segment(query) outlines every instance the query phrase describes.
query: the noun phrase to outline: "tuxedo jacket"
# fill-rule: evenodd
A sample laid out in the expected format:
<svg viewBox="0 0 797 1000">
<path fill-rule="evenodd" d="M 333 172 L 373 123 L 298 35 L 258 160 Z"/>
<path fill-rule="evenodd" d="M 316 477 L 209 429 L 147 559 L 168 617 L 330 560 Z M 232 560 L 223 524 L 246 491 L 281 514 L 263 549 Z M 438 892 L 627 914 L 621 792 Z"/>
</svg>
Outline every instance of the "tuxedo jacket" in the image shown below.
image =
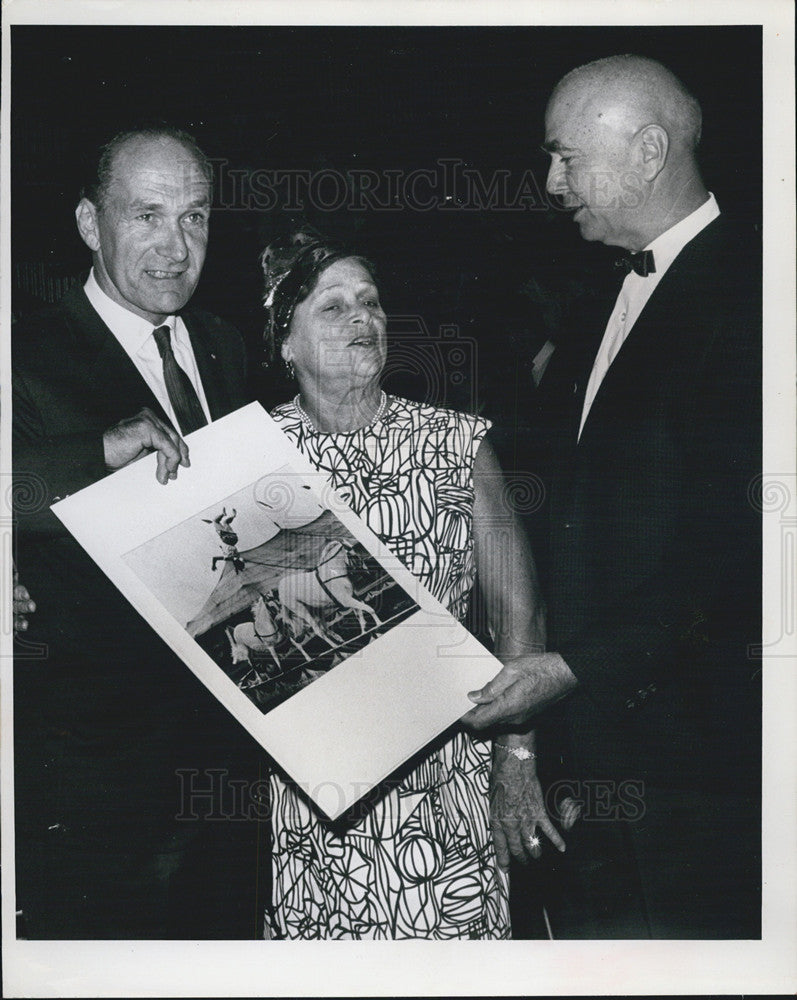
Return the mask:
<svg viewBox="0 0 797 1000">
<path fill-rule="evenodd" d="M 755 232 L 739 233 L 720 216 L 686 246 L 659 283 L 606 374 L 577 440 L 586 383 L 614 301 L 588 303 L 556 350 L 545 376 L 546 432 L 552 434 L 554 459 L 547 475 L 545 585 L 549 619 L 549 648 L 560 652 L 580 683 L 553 718 L 567 730 L 566 756 L 575 776 L 674 784 L 755 780 L 760 766 L 760 675 L 754 647 L 760 643 L 761 520 L 756 498 L 761 472 L 761 244 Z"/>
<path fill-rule="evenodd" d="M 100 696 L 103 686 L 117 709 L 134 715 L 141 699 L 153 697 L 143 678 L 187 673 L 63 527 L 48 505 L 104 477 L 103 431 L 147 406 L 169 424 L 167 415 L 122 347 L 91 305 L 81 287 L 70 291 L 57 305 L 14 327 L 12 338 L 13 390 L 13 454 L 18 573 L 38 605 L 20 651 L 20 684 L 38 675 L 49 711 L 75 719 L 75 711 L 85 718 L 95 707 L 98 721 L 107 707 Z M 238 330 L 207 312 L 188 308 L 183 312 L 212 419 L 223 416 L 247 402 L 244 344 Z M 46 643 L 47 656 L 37 659 L 29 643 Z"/>
</svg>

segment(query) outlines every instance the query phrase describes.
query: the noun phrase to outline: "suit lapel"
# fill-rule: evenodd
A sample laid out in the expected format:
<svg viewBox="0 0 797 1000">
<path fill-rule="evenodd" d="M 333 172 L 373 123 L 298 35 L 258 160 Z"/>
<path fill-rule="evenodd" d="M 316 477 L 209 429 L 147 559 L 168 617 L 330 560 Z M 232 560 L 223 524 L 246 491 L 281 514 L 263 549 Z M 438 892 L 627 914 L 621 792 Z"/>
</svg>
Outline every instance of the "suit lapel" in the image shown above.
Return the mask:
<svg viewBox="0 0 797 1000">
<path fill-rule="evenodd" d="M 121 411 L 131 417 L 146 405 L 171 427 L 171 422 L 157 399 L 119 342 L 91 305 L 82 288 L 72 291 L 64 303 L 77 335 L 82 336 L 88 348 L 89 361 L 86 372 L 88 386 L 87 399 L 94 406 L 113 415 L 115 424 Z"/>
<path fill-rule="evenodd" d="M 696 345 L 683 343 L 679 336 L 684 324 L 679 321 L 681 301 L 699 302 L 695 287 L 702 284 L 707 259 L 711 257 L 716 240 L 722 236 L 719 219 L 715 219 L 688 243 L 674 261 L 647 302 L 629 334 L 605 374 L 588 414 L 579 444 L 587 438 L 590 425 L 594 425 L 609 402 L 625 405 L 647 390 L 639 383 L 640 373 L 651 371 L 651 361 L 659 360 L 658 378 L 664 378 L 690 355 Z"/>
<path fill-rule="evenodd" d="M 229 412 L 230 402 L 223 378 L 218 354 L 215 350 L 212 339 L 198 317 L 187 311 L 182 317 L 190 338 L 198 370 L 212 421 Z"/>
<path fill-rule="evenodd" d="M 568 402 L 568 417 L 566 431 L 566 447 L 575 449 L 578 443 L 578 434 L 586 391 L 593 364 L 605 330 L 605 326 L 614 304 L 613 300 L 606 311 L 607 304 L 603 297 L 598 297 L 597 301 L 585 302 L 580 310 L 576 310 L 575 325 L 571 342 L 570 358 L 567 362 L 568 374 L 563 390 Z"/>
</svg>

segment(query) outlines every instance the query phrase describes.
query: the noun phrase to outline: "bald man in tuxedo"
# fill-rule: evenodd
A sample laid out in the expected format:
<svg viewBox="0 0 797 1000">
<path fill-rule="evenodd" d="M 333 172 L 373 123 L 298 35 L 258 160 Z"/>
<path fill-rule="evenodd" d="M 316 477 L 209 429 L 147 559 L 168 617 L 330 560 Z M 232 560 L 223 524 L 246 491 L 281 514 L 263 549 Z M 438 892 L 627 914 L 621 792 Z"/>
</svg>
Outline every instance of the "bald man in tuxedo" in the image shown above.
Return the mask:
<svg viewBox="0 0 797 1000">
<path fill-rule="evenodd" d="M 562 733 L 561 767 L 551 796 L 568 802 L 565 825 L 570 827 L 567 853 L 557 864 L 557 897 L 548 904 L 555 937 L 743 938 L 760 936 L 760 671 L 754 648 L 760 643 L 761 521 L 751 497 L 761 469 L 761 267 L 759 238 L 735 225 L 703 183 L 697 161 L 702 115 L 697 101 L 668 69 L 651 59 L 619 55 L 576 68 L 559 82 L 547 105 L 544 148 L 552 157 L 547 187 L 570 210 L 583 238 L 623 250 L 616 276 L 607 275 L 605 302 L 591 301 L 577 314 L 545 372 L 547 418 L 555 461 L 546 485 L 548 653 L 518 658 L 472 698 L 477 705 L 464 719 L 477 729 L 527 726 Z M 520 837 L 534 836 L 518 818 Z"/>
</svg>

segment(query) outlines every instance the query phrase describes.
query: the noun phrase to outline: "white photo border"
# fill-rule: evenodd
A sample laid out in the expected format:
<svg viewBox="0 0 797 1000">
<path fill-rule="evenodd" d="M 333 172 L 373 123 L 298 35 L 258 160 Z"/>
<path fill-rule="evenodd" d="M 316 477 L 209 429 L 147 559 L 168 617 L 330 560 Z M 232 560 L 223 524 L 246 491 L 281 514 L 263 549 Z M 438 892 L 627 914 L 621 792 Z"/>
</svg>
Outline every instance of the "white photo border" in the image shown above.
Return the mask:
<svg viewBox="0 0 797 1000">
<path fill-rule="evenodd" d="M 9 374 L 10 258 L 9 130 L 10 28 L 11 24 L 263 24 L 682 25 L 762 24 L 764 66 L 764 320 L 765 338 L 764 489 L 785 490 L 790 506 L 764 518 L 764 824 L 764 917 L 762 941 L 633 941 L 465 943 L 131 942 L 17 941 L 14 936 L 13 860 L 12 683 L 10 634 L 1 634 L 3 945 L 4 993 L 8 996 L 283 996 L 668 994 L 683 993 L 792 993 L 797 987 L 797 913 L 796 898 L 797 790 L 794 735 L 797 704 L 794 631 L 777 634 L 785 598 L 793 597 L 794 566 L 783 546 L 783 522 L 797 523 L 795 461 L 794 14 L 790 0 L 672 0 L 666 3 L 636 0 L 535 0 L 486 2 L 345 0 L 309 2 L 191 0 L 108 2 L 101 0 L 7 0 L 3 4 L 2 196 L 0 261 L 2 408 L 0 477 L 4 531 L 10 530 L 10 378 Z M 10 595 L 11 566 L 4 547 L 3 594 Z"/>
</svg>

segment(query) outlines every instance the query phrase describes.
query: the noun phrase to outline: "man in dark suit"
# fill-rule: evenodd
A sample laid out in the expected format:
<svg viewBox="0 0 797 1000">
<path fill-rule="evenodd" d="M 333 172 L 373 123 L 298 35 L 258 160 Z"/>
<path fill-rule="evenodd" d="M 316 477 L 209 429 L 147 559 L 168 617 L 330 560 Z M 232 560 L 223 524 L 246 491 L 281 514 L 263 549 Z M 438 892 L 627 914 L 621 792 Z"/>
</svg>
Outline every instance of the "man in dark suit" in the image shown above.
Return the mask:
<svg viewBox="0 0 797 1000">
<path fill-rule="evenodd" d="M 761 467 L 760 248 L 754 233 L 737 232 L 702 183 L 695 157 L 702 122 L 699 105 L 668 70 L 652 60 L 623 55 L 575 69 L 558 84 L 547 107 L 545 148 L 552 158 L 547 188 L 570 208 L 584 238 L 630 251 L 604 309 L 581 316 L 546 371 L 547 413 L 557 458 L 547 484 L 546 595 L 551 653 L 510 661 L 492 683 L 471 696 L 478 705 L 464 719 L 476 727 L 521 726 L 540 714 L 541 727 L 564 729 L 563 767 L 555 791 L 569 802 L 566 827 L 580 809 L 582 821 L 570 831 L 567 855 L 558 864 L 559 897 L 548 904 L 555 937 L 757 937 L 760 933 L 760 671 L 751 651 L 760 641 L 760 518 L 751 497 Z M 518 817 L 518 839 L 534 835 Z"/>
<path fill-rule="evenodd" d="M 46 657 L 18 660 L 15 676 L 15 727 L 17 906 L 23 913 L 22 934 L 31 937 L 84 937 L 255 936 L 256 847 L 239 840 L 253 824 L 203 823 L 193 802 L 180 802 L 181 789 L 209 787 L 204 770 L 254 766 L 253 743 L 132 609 L 51 513 L 49 505 L 151 451 L 157 452 L 157 478 L 165 486 L 190 459 L 183 435 L 247 402 L 244 348 L 239 332 L 216 316 L 188 307 L 205 259 L 212 193 L 210 165 L 191 137 L 177 130 L 161 129 L 119 134 L 104 149 L 93 181 L 75 210 L 79 233 L 91 251 L 93 266 L 85 286 L 71 290 L 57 306 L 14 327 L 12 348 L 15 494 L 20 575 L 38 604 L 25 638 L 47 644 Z M 187 874 L 201 844 L 201 885 Z M 182 767 L 199 771 L 193 786 L 177 773 Z M 213 806 L 218 819 L 226 808 L 218 800 Z M 243 867 L 221 871 L 233 859 Z M 251 781 L 256 773 L 228 775 Z"/>
</svg>

